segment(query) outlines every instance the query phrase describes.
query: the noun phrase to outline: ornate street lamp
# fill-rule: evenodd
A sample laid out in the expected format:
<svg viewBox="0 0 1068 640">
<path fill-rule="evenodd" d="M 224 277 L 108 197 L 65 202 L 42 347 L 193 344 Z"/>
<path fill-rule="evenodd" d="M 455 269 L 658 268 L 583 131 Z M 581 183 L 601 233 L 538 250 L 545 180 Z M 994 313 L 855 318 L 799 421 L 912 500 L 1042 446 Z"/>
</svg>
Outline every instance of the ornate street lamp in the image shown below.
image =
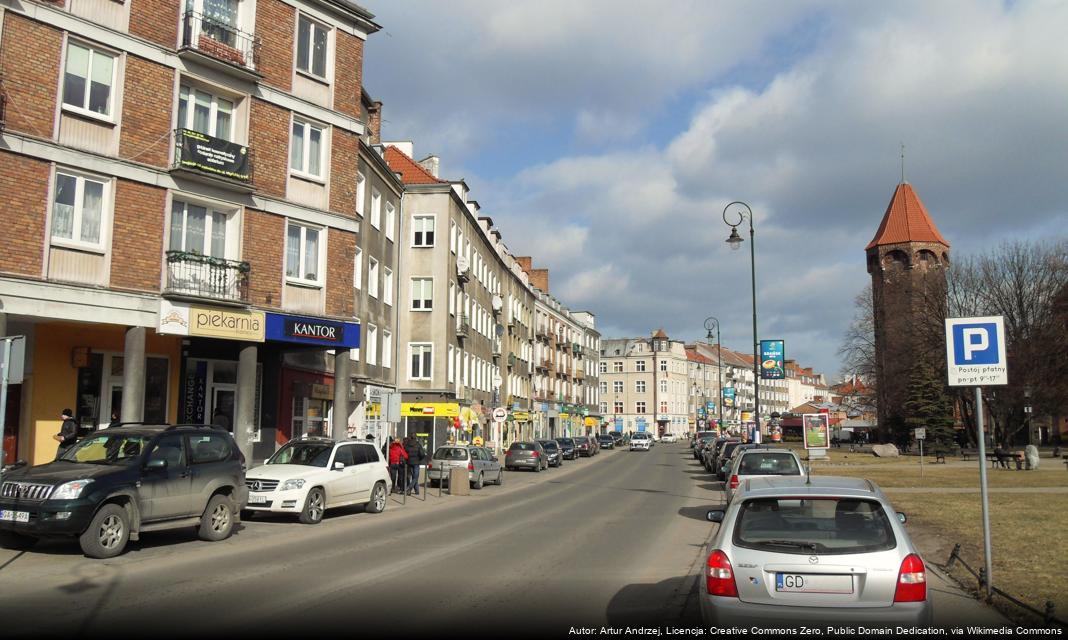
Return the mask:
<svg viewBox="0 0 1068 640">
<path fill-rule="evenodd" d="M 737 232 L 737 226 L 747 219 L 749 223 L 751 257 L 752 283 L 753 331 L 754 347 L 754 409 L 756 425 L 760 429 L 759 372 L 760 363 L 759 352 L 759 339 L 757 329 L 757 318 L 755 272 L 755 245 L 752 212 L 748 204 L 740 201 L 730 202 L 724 209 L 722 216 L 723 220 L 732 230 L 730 235 L 726 241 L 730 246 L 732 250 L 738 250 L 744 240 Z M 732 223 L 728 218 L 728 211 L 735 205 L 740 205 L 744 210 L 736 209 L 737 221 Z"/>
<path fill-rule="evenodd" d="M 718 410 L 719 417 L 718 422 L 719 429 L 723 429 L 723 396 L 722 377 L 723 373 L 722 366 L 722 355 L 720 335 L 720 325 L 718 319 L 711 316 L 705 320 L 704 325 L 707 331 L 707 339 L 710 343 L 712 339 L 712 328 L 715 327 L 717 348 L 719 389 Z"/>
</svg>

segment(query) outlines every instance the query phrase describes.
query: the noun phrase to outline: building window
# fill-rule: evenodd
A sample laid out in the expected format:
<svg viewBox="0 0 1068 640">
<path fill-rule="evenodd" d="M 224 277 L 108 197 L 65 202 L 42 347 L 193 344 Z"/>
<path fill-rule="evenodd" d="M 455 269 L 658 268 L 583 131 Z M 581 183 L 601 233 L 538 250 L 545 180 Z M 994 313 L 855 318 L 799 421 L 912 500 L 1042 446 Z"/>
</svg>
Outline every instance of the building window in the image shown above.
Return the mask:
<svg viewBox="0 0 1068 640">
<path fill-rule="evenodd" d="M 356 190 L 356 211 L 362 216 L 364 215 L 364 211 L 366 192 L 365 190 L 366 186 L 366 181 L 363 173 L 357 173 Z"/>
<path fill-rule="evenodd" d="M 435 217 L 431 215 L 429 216 L 413 216 L 413 232 L 412 247 L 434 247 L 435 225 Z"/>
<path fill-rule="evenodd" d="M 378 299 L 379 295 L 379 262 L 374 258 L 369 258 L 368 263 L 368 296 Z"/>
<path fill-rule="evenodd" d="M 601 393 L 607 393 L 608 391 L 608 383 L 605 381 L 601 381 L 600 384 L 600 389 Z"/>
<path fill-rule="evenodd" d="M 219 258 L 227 258 L 227 226 L 229 217 L 227 213 L 213 210 L 207 207 L 185 202 L 175 199 L 172 203 L 168 249 L 174 251 L 181 251 Z"/>
<path fill-rule="evenodd" d="M 623 381 L 613 381 L 613 393 L 622 393 L 624 390 L 624 385 Z"/>
<path fill-rule="evenodd" d="M 412 278 L 411 283 L 411 310 L 416 311 L 423 311 L 432 310 L 433 306 L 432 296 L 433 294 L 433 278 Z"/>
<path fill-rule="evenodd" d="M 362 285 L 362 250 L 357 247 L 355 252 L 353 272 L 353 284 L 355 289 L 361 289 Z"/>
<path fill-rule="evenodd" d="M 636 414 L 642 414 L 646 413 L 646 402 L 642 401 L 638 401 L 640 402 L 636 402 L 635 409 Z"/>
<path fill-rule="evenodd" d="M 386 202 L 386 236 L 388 240 L 393 241 L 395 240 L 395 232 L 394 228 L 396 223 L 395 208 L 391 202 Z"/>
<path fill-rule="evenodd" d="M 603 415 L 608 413 L 608 406 L 607 402 L 601 402 L 599 405 L 600 413 Z"/>
<path fill-rule="evenodd" d="M 640 380 L 635 382 L 635 391 L 638 393 L 646 393 L 646 381 Z"/>
<path fill-rule="evenodd" d="M 380 229 L 381 225 L 381 219 L 382 199 L 380 194 L 377 189 L 372 188 L 371 203 L 371 225 L 376 229 Z"/>
<path fill-rule="evenodd" d="M 624 403 L 621 401 L 615 401 L 613 407 L 615 414 L 619 414 L 624 412 Z"/>
<path fill-rule="evenodd" d="M 112 89 L 115 83 L 116 56 L 74 42 L 68 44 L 63 83 L 63 108 L 95 116 L 111 117 L 112 109 Z"/>
<path fill-rule="evenodd" d="M 319 180 L 323 179 L 323 155 L 326 145 L 324 140 L 325 126 L 294 118 L 292 126 L 292 136 L 290 154 L 290 167 L 294 173 Z"/>
<path fill-rule="evenodd" d="M 603 373 L 601 374 L 607 373 L 607 362 L 601 361 L 603 362 L 599 362 L 599 373 Z"/>
<path fill-rule="evenodd" d="M 455 284 L 450 281 L 448 289 L 448 309 L 450 315 L 455 315 L 456 300 L 455 299 Z"/>
<path fill-rule="evenodd" d="M 383 368 L 391 368 L 392 364 L 392 334 L 388 331 L 383 331 L 382 350 L 382 364 Z"/>
<path fill-rule="evenodd" d="M 432 355 L 433 345 L 428 343 L 409 343 L 409 359 L 410 363 L 409 380 L 430 380 L 432 377 Z"/>
<path fill-rule="evenodd" d="M 623 373 L 623 361 L 613 361 L 613 373 Z"/>
<path fill-rule="evenodd" d="M 457 246 L 457 227 L 455 222 L 450 221 L 450 249 L 451 253 L 455 254 Z"/>
<path fill-rule="evenodd" d="M 668 370 L 668 362 L 665 360 L 661 360 L 659 363 L 659 370 L 662 372 L 667 372 Z"/>
<path fill-rule="evenodd" d="M 286 275 L 288 279 L 308 284 L 321 285 L 320 272 L 320 229 L 289 222 L 287 232 L 286 259 Z"/>
<path fill-rule="evenodd" d="M 298 21 L 297 48 L 297 69 L 301 71 L 326 80 L 327 76 L 327 62 L 329 29 L 325 26 L 313 21 L 302 14 Z"/>
<path fill-rule="evenodd" d="M 178 127 L 187 129 L 227 141 L 232 141 L 234 102 L 215 96 L 207 92 L 183 84 L 180 88 L 178 119 Z"/>
<path fill-rule="evenodd" d="M 388 268 L 384 268 L 383 279 L 383 302 L 388 305 L 393 305 L 393 272 Z"/>
<path fill-rule="evenodd" d="M 377 365 L 378 339 L 378 331 L 376 326 L 370 324 L 367 326 L 366 337 L 366 343 L 364 346 L 366 350 L 366 361 L 368 365 Z"/>
<path fill-rule="evenodd" d="M 455 382 L 455 351 L 454 347 L 450 345 L 448 348 L 447 369 L 448 381 L 451 384 Z"/>
<path fill-rule="evenodd" d="M 664 414 L 668 413 L 668 405 L 667 401 L 661 401 L 660 406 L 660 413 Z"/>
<path fill-rule="evenodd" d="M 636 372 L 646 372 L 646 361 L 640 360 L 635 362 L 635 368 Z"/>
<path fill-rule="evenodd" d="M 107 210 L 108 182 L 64 171 L 56 171 L 51 227 L 51 238 L 55 244 L 67 244 L 77 247 L 101 251 L 105 248 L 103 240 L 106 227 L 104 218 Z"/>
</svg>

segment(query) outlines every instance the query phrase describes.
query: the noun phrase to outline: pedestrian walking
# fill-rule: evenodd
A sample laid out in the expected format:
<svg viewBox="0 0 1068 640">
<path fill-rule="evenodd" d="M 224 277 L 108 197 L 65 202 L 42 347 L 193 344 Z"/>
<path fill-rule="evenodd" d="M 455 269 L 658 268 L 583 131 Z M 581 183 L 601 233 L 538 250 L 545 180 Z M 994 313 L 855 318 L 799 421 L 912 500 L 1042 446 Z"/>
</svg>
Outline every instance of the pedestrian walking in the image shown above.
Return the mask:
<svg viewBox="0 0 1068 640">
<path fill-rule="evenodd" d="M 419 480 L 420 466 L 425 463 L 426 452 L 422 444 L 418 438 L 410 434 L 406 439 L 404 444 L 406 453 L 408 454 L 407 463 L 408 480 L 407 481 L 408 492 L 419 496 Z"/>
<path fill-rule="evenodd" d="M 69 448 L 76 443 L 79 429 L 78 423 L 73 416 L 73 412 L 69 409 L 63 409 L 61 415 L 62 423 L 60 431 L 52 437 L 59 443 L 56 456 L 57 460 L 63 456 Z"/>
<path fill-rule="evenodd" d="M 399 438 L 394 438 L 389 445 L 388 453 L 388 457 L 391 479 L 393 486 L 393 491 L 398 493 L 401 492 L 399 482 L 405 482 L 405 463 L 408 458 L 408 455 Z"/>
<path fill-rule="evenodd" d="M 111 420 L 108 426 L 108 428 L 116 427 L 121 425 L 120 415 L 118 411 L 111 411 Z"/>
</svg>

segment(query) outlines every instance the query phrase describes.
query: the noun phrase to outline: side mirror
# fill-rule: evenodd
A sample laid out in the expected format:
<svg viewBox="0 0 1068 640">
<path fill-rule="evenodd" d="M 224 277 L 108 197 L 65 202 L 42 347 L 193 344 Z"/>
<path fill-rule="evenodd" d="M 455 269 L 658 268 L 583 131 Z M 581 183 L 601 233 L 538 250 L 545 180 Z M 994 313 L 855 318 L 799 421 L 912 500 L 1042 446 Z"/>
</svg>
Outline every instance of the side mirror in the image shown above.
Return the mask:
<svg viewBox="0 0 1068 640">
<path fill-rule="evenodd" d="M 342 462 L 336 461 L 334 464 L 334 470 L 338 470 L 339 471 L 344 469 L 346 465 Z"/>
<path fill-rule="evenodd" d="M 146 469 L 153 470 L 164 470 L 168 468 L 168 463 L 166 459 L 160 458 L 153 458 L 148 461 L 146 465 Z"/>
<path fill-rule="evenodd" d="M 499 458 L 496 456 L 492 456 L 492 461 L 497 462 L 499 461 Z"/>
<path fill-rule="evenodd" d="M 905 524 L 907 521 L 907 515 L 903 512 L 897 512 L 897 517 L 900 523 Z"/>
<path fill-rule="evenodd" d="M 724 520 L 725 514 L 725 510 L 709 510 L 706 515 L 707 521 L 715 523 L 720 523 Z"/>
</svg>

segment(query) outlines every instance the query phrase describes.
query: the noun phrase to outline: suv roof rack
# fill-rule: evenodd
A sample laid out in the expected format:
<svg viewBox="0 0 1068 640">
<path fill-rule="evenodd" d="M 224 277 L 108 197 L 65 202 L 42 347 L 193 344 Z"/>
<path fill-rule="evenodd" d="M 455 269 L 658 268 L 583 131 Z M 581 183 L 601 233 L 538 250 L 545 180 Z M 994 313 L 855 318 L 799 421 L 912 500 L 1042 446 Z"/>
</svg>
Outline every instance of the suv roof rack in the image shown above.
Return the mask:
<svg viewBox="0 0 1068 640">
<path fill-rule="evenodd" d="M 175 429 L 184 427 L 191 428 L 201 428 L 215 430 L 226 431 L 221 426 L 199 423 L 177 423 L 179 424 L 168 425 L 165 431 L 170 431 Z"/>
<path fill-rule="evenodd" d="M 147 424 L 142 421 L 131 421 L 127 422 L 121 422 L 115 425 L 110 425 L 106 428 L 112 428 L 132 426 L 137 426 Z"/>
</svg>

